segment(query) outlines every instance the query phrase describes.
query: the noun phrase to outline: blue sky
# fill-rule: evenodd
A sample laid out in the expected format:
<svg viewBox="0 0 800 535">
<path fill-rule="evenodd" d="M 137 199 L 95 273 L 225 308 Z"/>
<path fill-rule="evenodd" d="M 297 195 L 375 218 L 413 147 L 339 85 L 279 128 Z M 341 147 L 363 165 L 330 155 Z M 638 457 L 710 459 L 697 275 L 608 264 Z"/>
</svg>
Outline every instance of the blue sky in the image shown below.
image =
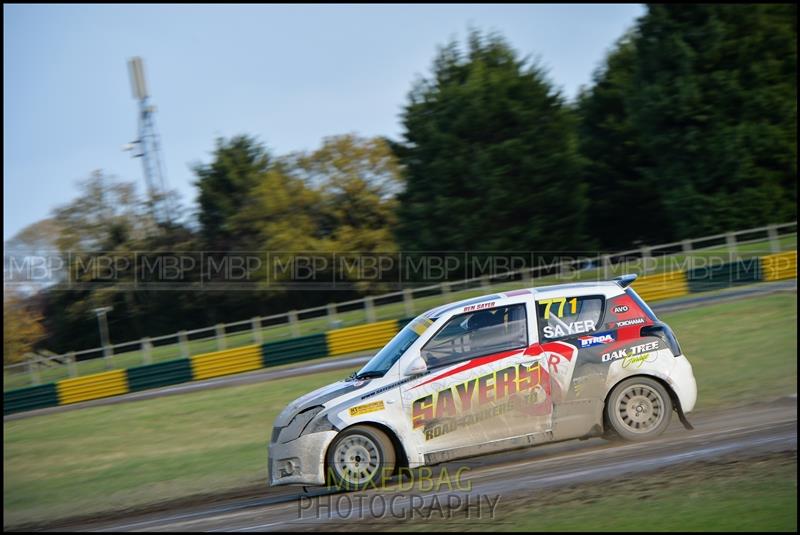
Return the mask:
<svg viewBox="0 0 800 535">
<path fill-rule="evenodd" d="M 245 133 L 255 135 L 277 154 L 316 148 L 325 136 L 354 132 L 364 136 L 383 135 L 401 137 L 399 114 L 415 77 L 428 74 L 437 47 L 456 37 L 462 43 L 469 27 L 500 32 L 520 53 L 540 60 L 549 70 L 551 79 L 571 99 L 590 78 L 613 42 L 645 12 L 642 5 L 489 5 L 305 5 L 91 6 L 4 5 L 4 241 L 27 225 L 48 216 L 53 208 L 76 196 L 76 183 L 97 168 L 142 185 L 141 165 L 120 147 L 136 137 L 136 104 L 131 95 L 126 63 L 129 56 L 142 55 L 161 139 L 168 184 L 180 193 L 186 206 L 195 201 L 191 163 L 208 160 L 216 138 Z"/>
</svg>

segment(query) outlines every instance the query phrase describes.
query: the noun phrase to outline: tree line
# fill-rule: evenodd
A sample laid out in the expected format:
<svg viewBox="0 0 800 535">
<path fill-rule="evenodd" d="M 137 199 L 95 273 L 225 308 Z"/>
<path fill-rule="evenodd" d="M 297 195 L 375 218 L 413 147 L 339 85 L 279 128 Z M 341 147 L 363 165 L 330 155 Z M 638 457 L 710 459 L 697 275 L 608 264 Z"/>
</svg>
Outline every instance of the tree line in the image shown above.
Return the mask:
<svg viewBox="0 0 800 535">
<path fill-rule="evenodd" d="M 436 52 L 430 74 L 413 83 L 402 112 L 402 138 L 364 138 L 352 133 L 325 139 L 317 150 L 278 156 L 249 134 L 218 140 L 209 162 L 194 165 L 196 202 L 182 222 L 158 227 L 132 185 L 98 171 L 83 182 L 79 198 L 55 210 L 51 217 L 27 228 L 5 245 L 31 249 L 50 243 L 60 250 L 107 251 L 132 250 L 167 251 L 373 251 L 516 250 L 553 252 L 619 249 L 796 219 L 797 111 L 796 74 L 796 5 L 651 5 L 633 27 L 615 43 L 589 85 L 571 102 L 560 92 L 541 64 L 525 59 L 498 34 L 471 31 L 465 44 L 451 42 Z M 58 352 L 99 345 L 93 307 L 114 305 L 109 321 L 114 342 L 342 300 L 381 290 L 370 286 L 335 292 L 293 292 L 264 288 L 253 292 L 135 291 L 112 284 L 70 291 L 58 283 L 31 296 L 7 291 L 4 301 L 4 360 L 17 358 L 34 346 Z"/>
</svg>

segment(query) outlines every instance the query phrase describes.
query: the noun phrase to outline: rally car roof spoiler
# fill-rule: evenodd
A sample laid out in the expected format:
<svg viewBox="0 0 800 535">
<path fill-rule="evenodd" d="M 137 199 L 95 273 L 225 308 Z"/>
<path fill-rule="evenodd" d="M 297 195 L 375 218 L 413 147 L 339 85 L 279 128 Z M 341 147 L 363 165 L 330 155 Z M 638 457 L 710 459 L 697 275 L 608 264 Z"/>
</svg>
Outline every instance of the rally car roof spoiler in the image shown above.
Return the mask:
<svg viewBox="0 0 800 535">
<path fill-rule="evenodd" d="M 622 288 L 626 288 L 632 284 L 636 280 L 638 276 L 637 274 L 626 274 L 612 279 L 619 284 Z"/>
</svg>

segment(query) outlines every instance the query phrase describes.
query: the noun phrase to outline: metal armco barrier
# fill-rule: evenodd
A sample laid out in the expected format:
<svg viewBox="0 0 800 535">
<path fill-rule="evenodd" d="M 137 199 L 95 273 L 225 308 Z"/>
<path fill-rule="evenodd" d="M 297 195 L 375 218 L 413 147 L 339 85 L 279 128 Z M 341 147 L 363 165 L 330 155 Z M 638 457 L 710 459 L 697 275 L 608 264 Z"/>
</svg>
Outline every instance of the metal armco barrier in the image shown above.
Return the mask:
<svg viewBox="0 0 800 535">
<path fill-rule="evenodd" d="M 252 345 L 122 370 L 112 371 L 4 392 L 4 415 L 12 413 L 100 398 L 190 381 L 237 373 L 311 359 L 382 348 L 411 318 L 404 318 L 333 330 L 324 333 L 257 345 Z M 689 271 L 677 271 L 641 277 L 634 282 L 633 287 L 646 301 L 656 301 L 684 296 L 688 294 L 761 281 L 771 281 L 795 278 L 797 273 L 797 251 L 762 256 Z"/>
<path fill-rule="evenodd" d="M 3 408 L 4 414 L 8 414 L 58 405 L 58 395 L 55 383 L 51 383 L 43 385 L 30 387 L 4 392 Z"/>
<path fill-rule="evenodd" d="M 332 356 L 356 352 L 358 351 L 379 348 L 386 344 L 399 331 L 397 320 L 390 320 L 359 326 L 339 329 L 327 332 L 327 341 L 330 355 Z"/>
<path fill-rule="evenodd" d="M 757 282 L 761 280 L 761 259 L 755 257 L 727 263 L 721 265 L 692 269 L 686 273 L 690 291 L 694 293 L 721 289 L 739 285 Z"/>
<path fill-rule="evenodd" d="M 261 345 L 251 345 L 242 347 L 191 357 L 193 379 L 203 379 L 258 369 L 262 367 Z"/>
<path fill-rule="evenodd" d="M 683 296 L 689 294 L 689 288 L 685 271 L 674 271 L 653 275 L 647 276 L 637 279 L 632 286 L 641 297 L 646 301 L 653 301 L 674 298 Z"/>
<path fill-rule="evenodd" d="M 797 278 L 797 251 L 789 251 L 791 252 L 782 253 L 766 256 L 761 258 L 762 264 L 762 276 L 764 281 L 772 281 Z"/>
<path fill-rule="evenodd" d="M 161 387 L 190 381 L 193 379 L 191 362 L 189 359 L 181 358 L 153 364 L 134 367 L 127 369 L 127 377 L 129 389 L 132 392 Z"/>
<path fill-rule="evenodd" d="M 306 336 L 275 342 L 269 342 L 262 345 L 263 367 L 269 367 L 316 358 L 328 356 L 327 335 L 324 333 L 314 335 Z"/>
<path fill-rule="evenodd" d="M 62 380 L 56 383 L 60 405 L 101 398 L 127 393 L 128 389 L 126 370 L 122 369 L 77 378 Z"/>
</svg>

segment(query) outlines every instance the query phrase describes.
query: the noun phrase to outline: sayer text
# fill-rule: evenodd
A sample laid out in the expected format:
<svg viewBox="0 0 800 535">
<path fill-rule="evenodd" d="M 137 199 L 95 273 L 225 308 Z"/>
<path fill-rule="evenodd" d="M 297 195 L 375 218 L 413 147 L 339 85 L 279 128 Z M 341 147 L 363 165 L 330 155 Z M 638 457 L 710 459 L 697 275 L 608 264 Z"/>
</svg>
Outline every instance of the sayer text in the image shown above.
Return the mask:
<svg viewBox="0 0 800 535">
<path fill-rule="evenodd" d="M 585 332 L 589 332 L 595 330 L 595 322 L 591 320 L 583 320 L 585 321 L 563 322 L 564 324 L 548 325 L 543 328 L 544 336 L 548 338 L 553 338 L 560 337 L 572 334 L 577 334 Z"/>
</svg>

